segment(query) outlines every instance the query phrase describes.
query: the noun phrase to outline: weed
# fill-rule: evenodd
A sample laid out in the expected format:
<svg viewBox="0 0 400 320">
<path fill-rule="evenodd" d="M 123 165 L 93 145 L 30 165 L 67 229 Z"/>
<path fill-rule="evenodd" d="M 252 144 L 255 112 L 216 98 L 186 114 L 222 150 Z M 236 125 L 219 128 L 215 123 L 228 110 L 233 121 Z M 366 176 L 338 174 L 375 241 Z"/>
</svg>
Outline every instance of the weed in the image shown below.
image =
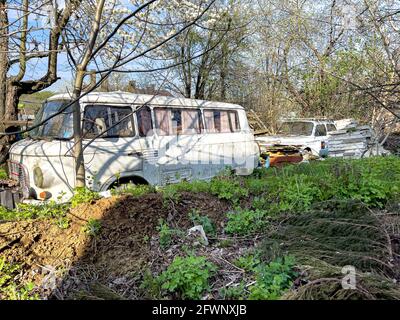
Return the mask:
<svg viewBox="0 0 400 320">
<path fill-rule="evenodd" d="M 99 194 L 97 192 L 90 190 L 86 188 L 80 187 L 81 188 L 77 188 L 74 190 L 74 194 L 70 201 L 71 201 L 71 207 L 74 208 L 80 204 L 83 203 L 87 203 L 100 198 Z"/>
<path fill-rule="evenodd" d="M 211 180 L 210 190 L 211 194 L 216 195 L 219 199 L 223 199 L 228 200 L 234 203 L 238 203 L 241 198 L 248 196 L 248 190 L 240 184 L 239 180 L 230 178 L 218 177 Z"/>
<path fill-rule="evenodd" d="M 135 197 L 139 197 L 142 196 L 146 194 L 155 192 L 156 190 L 154 186 L 146 185 L 138 185 L 130 183 L 131 184 L 124 184 L 124 185 L 119 187 L 119 188 L 112 189 L 112 194 L 114 195 L 127 194 L 131 195 Z"/>
<path fill-rule="evenodd" d="M 65 217 L 58 217 L 60 218 L 56 219 L 56 224 L 59 228 L 64 229 L 68 229 L 70 225 L 70 221 L 69 218 Z"/>
<path fill-rule="evenodd" d="M 249 288 L 250 293 L 247 299 L 254 300 L 275 300 L 282 296 L 283 293 L 292 286 L 293 280 L 297 277 L 297 273 L 294 269 L 295 266 L 293 257 L 289 256 L 285 256 L 269 263 L 268 265 L 262 264 L 258 265 L 255 269 L 256 279 L 256 283 Z"/>
<path fill-rule="evenodd" d="M 221 240 L 218 244 L 219 247 L 221 248 L 225 248 L 229 247 L 233 245 L 233 241 L 230 239 L 225 239 Z"/>
<path fill-rule="evenodd" d="M 247 293 L 245 284 L 243 281 L 236 285 L 237 286 L 232 286 L 220 289 L 219 293 L 223 300 L 224 299 L 238 300 L 242 300 L 246 299 Z"/>
<path fill-rule="evenodd" d="M 204 292 L 209 289 L 209 279 L 216 270 L 216 266 L 210 262 L 207 261 L 205 257 L 188 256 L 184 258 L 177 255 L 169 266 L 158 278 L 159 283 L 162 283 L 162 289 L 172 293 L 177 293 L 182 299 L 200 299 Z"/>
<path fill-rule="evenodd" d="M 215 235 L 216 231 L 215 225 L 214 224 L 207 215 L 200 215 L 197 210 L 194 209 L 190 214 L 189 212 L 189 216 L 192 222 L 196 225 L 200 225 L 203 227 L 204 231 L 207 235 Z"/>
<path fill-rule="evenodd" d="M 162 289 L 161 288 L 161 284 L 157 277 L 153 276 L 150 270 L 146 269 L 144 273 L 142 282 L 140 285 L 140 289 L 145 290 L 146 293 L 149 298 L 154 299 L 160 299 L 161 297 L 161 293 Z"/>
<path fill-rule="evenodd" d="M 262 231 L 268 223 L 267 216 L 267 212 L 262 210 L 255 210 L 237 209 L 236 211 L 227 213 L 228 221 L 225 227 L 225 231 L 229 234 L 234 234 L 243 236 L 245 235 L 249 235 L 253 233 Z"/>
<path fill-rule="evenodd" d="M 162 219 L 159 219 L 159 224 L 157 228 L 157 229 L 159 233 L 159 237 L 160 247 L 162 248 L 166 248 L 170 246 L 173 240 L 174 235 L 175 236 L 179 236 L 181 234 L 179 230 L 174 229 L 170 228 L 168 224 Z"/>
<path fill-rule="evenodd" d="M 92 236 L 96 236 L 100 233 L 101 229 L 101 221 L 96 219 L 90 218 L 85 226 L 84 225 L 83 231 L 89 235 Z"/>
<path fill-rule="evenodd" d="M 257 253 L 255 254 L 250 254 L 242 256 L 236 259 L 233 263 L 236 266 L 246 271 L 247 272 L 254 272 L 255 268 L 261 263 L 260 258 L 259 258 Z"/>
<path fill-rule="evenodd" d="M 34 284 L 30 282 L 23 284 L 16 284 L 16 279 L 21 270 L 20 266 L 15 264 L 13 265 L 7 263 L 5 259 L 0 257 L 0 300 L 38 300 L 39 296 L 33 292 L 34 288 Z"/>
</svg>

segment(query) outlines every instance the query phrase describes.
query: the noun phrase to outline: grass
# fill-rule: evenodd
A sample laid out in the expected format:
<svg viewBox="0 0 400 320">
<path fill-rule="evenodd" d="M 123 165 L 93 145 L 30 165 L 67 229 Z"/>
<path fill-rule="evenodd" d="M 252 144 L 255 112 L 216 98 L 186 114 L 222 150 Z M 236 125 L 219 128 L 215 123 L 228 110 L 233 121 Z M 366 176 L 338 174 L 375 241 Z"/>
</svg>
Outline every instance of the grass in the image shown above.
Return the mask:
<svg viewBox="0 0 400 320">
<path fill-rule="evenodd" d="M 186 216 L 193 225 L 200 224 L 217 246 L 231 251 L 241 238 L 258 247 L 256 251 L 237 257 L 230 263 L 245 272 L 235 285 L 219 290 L 220 297 L 230 299 L 279 299 L 283 297 L 289 299 L 367 299 L 396 298 L 400 296 L 398 286 L 390 280 L 396 277 L 391 264 L 393 257 L 389 234 L 375 213 L 397 206 L 400 193 L 400 157 L 377 157 L 357 160 L 328 159 L 324 161 L 289 166 L 279 169 L 257 169 L 251 176 L 239 177 L 225 173 L 207 182 L 203 181 L 183 182 L 156 189 L 148 186 L 129 186 L 123 190 L 115 190 L 115 194 L 127 193 L 135 197 L 142 197 L 149 193 L 160 192 L 166 204 L 170 202 L 179 203 L 182 192 L 210 194 L 231 209 L 221 213 L 225 218 L 223 225 L 214 225 L 207 213 L 189 209 Z M 143 287 L 154 298 L 176 297 L 186 299 L 200 298 L 212 289 L 212 280 L 218 273 L 218 267 L 205 258 L 203 248 L 192 248 L 187 257 L 176 257 L 165 270 L 145 277 Z M 41 206 L 20 205 L 18 209 L 10 211 L 0 207 L 0 220 L 39 218 L 53 218 L 61 228 L 68 228 L 69 222 L 65 216 L 68 206 L 49 202 Z M 184 242 L 186 230 L 180 230 L 161 219 L 155 232 L 160 250 L 176 249 L 178 242 Z M 357 290 L 350 292 L 341 288 L 342 266 L 350 265 L 355 268 L 359 280 Z M 71 202 L 72 207 L 98 199 L 98 194 L 87 190 L 77 190 Z M 85 232 L 94 236 L 101 231 L 101 222 L 93 220 L 87 224 Z M 293 283 L 300 276 L 302 285 L 294 290 Z"/>
</svg>

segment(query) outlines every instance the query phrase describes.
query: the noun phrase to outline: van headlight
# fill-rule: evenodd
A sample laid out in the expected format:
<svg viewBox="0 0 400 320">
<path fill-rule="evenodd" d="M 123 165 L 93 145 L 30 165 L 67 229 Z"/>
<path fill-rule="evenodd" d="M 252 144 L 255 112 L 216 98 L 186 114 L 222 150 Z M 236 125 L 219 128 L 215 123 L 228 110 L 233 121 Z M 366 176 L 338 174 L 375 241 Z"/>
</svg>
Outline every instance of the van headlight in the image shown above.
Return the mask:
<svg viewBox="0 0 400 320">
<path fill-rule="evenodd" d="M 43 188 L 43 181 L 44 183 L 43 173 L 40 167 L 35 167 L 33 171 L 33 175 L 34 183 L 38 188 Z"/>
</svg>

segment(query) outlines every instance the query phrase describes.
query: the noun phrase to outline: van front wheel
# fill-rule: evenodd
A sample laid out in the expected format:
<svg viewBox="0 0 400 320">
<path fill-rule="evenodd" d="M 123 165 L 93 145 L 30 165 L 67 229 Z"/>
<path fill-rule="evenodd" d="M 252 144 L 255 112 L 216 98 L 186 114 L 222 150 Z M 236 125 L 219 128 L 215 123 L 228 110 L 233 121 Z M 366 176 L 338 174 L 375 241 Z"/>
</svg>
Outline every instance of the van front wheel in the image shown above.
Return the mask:
<svg viewBox="0 0 400 320">
<path fill-rule="evenodd" d="M 126 192 L 128 190 L 136 186 L 136 184 L 132 182 L 127 182 L 129 183 L 124 183 L 115 185 L 112 189 L 117 192 L 120 193 Z"/>
</svg>

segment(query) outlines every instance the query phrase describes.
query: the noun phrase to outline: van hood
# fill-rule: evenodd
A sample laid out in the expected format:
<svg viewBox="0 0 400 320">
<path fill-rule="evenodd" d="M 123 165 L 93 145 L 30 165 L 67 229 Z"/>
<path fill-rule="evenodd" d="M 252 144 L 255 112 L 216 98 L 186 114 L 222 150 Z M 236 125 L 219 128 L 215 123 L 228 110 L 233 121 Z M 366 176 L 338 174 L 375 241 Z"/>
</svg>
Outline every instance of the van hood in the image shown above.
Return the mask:
<svg viewBox="0 0 400 320">
<path fill-rule="evenodd" d="M 312 136 L 289 136 L 279 135 L 276 135 L 272 136 L 260 136 L 256 137 L 256 140 L 259 144 L 267 146 L 276 145 L 297 145 L 301 146 L 306 144 L 315 140 Z"/>
<path fill-rule="evenodd" d="M 73 144 L 72 141 L 56 140 L 51 141 L 41 140 L 35 140 L 28 138 L 19 141 L 13 144 L 10 149 L 10 155 L 19 156 L 34 156 L 36 157 L 40 156 L 53 157 L 58 156 L 72 155 L 72 148 Z"/>
</svg>

